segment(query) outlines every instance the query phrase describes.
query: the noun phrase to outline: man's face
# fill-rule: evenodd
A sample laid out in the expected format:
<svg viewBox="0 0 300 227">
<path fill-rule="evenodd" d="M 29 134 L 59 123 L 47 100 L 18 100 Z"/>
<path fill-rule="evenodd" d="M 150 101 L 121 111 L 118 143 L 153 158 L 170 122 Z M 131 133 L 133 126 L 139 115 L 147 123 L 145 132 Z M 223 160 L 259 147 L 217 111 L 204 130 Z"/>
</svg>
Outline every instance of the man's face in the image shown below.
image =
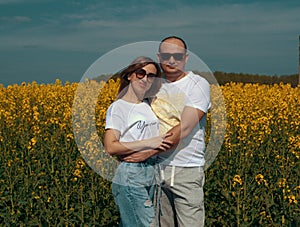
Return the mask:
<svg viewBox="0 0 300 227">
<path fill-rule="evenodd" d="M 164 72 L 167 76 L 168 76 L 172 75 L 177 76 L 181 75 L 184 71 L 184 68 L 186 63 L 188 59 L 188 55 L 185 50 L 184 45 L 180 40 L 174 39 L 168 39 L 161 44 L 160 51 L 158 54 L 159 61 Z"/>
</svg>

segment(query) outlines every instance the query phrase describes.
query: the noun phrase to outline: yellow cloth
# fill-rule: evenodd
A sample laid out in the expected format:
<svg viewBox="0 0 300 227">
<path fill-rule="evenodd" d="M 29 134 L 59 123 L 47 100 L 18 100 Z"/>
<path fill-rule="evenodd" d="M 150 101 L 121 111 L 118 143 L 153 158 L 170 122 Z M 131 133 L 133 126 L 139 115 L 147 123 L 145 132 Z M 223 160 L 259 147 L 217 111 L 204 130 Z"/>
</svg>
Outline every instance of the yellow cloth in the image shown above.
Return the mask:
<svg viewBox="0 0 300 227">
<path fill-rule="evenodd" d="M 179 123 L 181 119 L 181 115 L 184 107 L 184 94 L 182 93 L 177 94 L 171 97 L 163 94 L 161 94 L 155 99 L 151 105 L 154 112 L 158 118 L 160 123 L 160 135 L 164 134 L 173 127 Z"/>
</svg>

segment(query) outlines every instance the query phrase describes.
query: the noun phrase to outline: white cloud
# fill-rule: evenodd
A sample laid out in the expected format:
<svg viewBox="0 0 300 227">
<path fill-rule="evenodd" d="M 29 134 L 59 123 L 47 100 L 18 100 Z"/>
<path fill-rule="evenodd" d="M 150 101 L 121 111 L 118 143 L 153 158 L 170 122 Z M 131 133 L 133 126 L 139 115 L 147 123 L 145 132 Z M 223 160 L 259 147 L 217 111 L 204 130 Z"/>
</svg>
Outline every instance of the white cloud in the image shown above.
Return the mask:
<svg viewBox="0 0 300 227">
<path fill-rule="evenodd" d="M 41 0 L 43 1 L 39 0 L 0 0 L 0 5 L 7 5 L 20 4 L 35 3 L 45 3 L 53 1 L 54 0 Z"/>
<path fill-rule="evenodd" d="M 0 38 L 0 46 L 13 46 L 17 43 L 22 43 L 22 45 L 38 45 L 57 49 L 80 50 L 86 49 L 91 51 L 95 50 L 95 46 L 98 48 L 104 48 L 115 47 L 114 43 L 123 43 L 135 41 L 141 41 L 152 40 L 156 37 L 167 34 L 184 34 L 192 39 L 200 39 L 208 45 L 213 46 L 212 40 L 215 42 L 224 43 L 224 40 L 234 48 L 234 42 L 246 42 L 250 45 L 250 40 L 257 35 L 257 39 L 262 38 L 259 36 L 269 36 L 280 33 L 284 36 L 299 30 L 300 8 L 291 9 L 287 8 L 282 8 L 273 6 L 266 10 L 265 5 L 255 4 L 240 5 L 206 6 L 197 5 L 192 7 L 187 5 L 177 5 L 176 10 L 166 9 L 156 9 L 152 7 L 151 12 L 156 12 L 145 14 L 141 13 L 148 9 L 143 8 L 138 15 L 138 19 L 135 17 L 122 17 L 122 14 L 107 17 L 106 15 L 112 12 L 103 9 L 103 5 L 99 4 L 84 10 L 82 13 L 61 15 L 61 17 L 45 20 L 45 24 L 29 29 L 16 31 L 12 34 L 7 35 L 3 34 Z M 24 22 L 30 21 L 30 18 L 22 17 L 13 17 L 9 18 L 3 17 L 0 20 Z M 123 9 L 115 7 L 114 12 L 120 11 Z M 131 13 L 131 9 L 126 15 Z"/>
<path fill-rule="evenodd" d="M 93 29 L 94 28 L 104 27 L 108 27 L 110 28 L 123 26 L 123 23 L 118 21 L 108 21 L 100 19 L 100 20 L 93 19 L 89 20 L 84 19 L 84 20 L 81 21 L 78 26 L 80 28 L 85 28 L 83 29 L 89 28 Z"/>
<path fill-rule="evenodd" d="M 16 4 L 21 3 L 26 3 L 35 2 L 39 2 L 39 0 L 0 0 L 0 5 Z M 43 2 L 48 1 L 50 0 L 43 0 Z"/>
<path fill-rule="evenodd" d="M 0 21 L 5 22 L 13 23 L 17 23 L 30 22 L 31 20 L 31 18 L 23 16 L 15 16 L 11 17 L 0 17 Z"/>
<path fill-rule="evenodd" d="M 140 9 L 138 14 L 133 13 L 137 11 L 135 7 L 130 7 L 126 9 L 126 13 L 122 13 L 122 8 L 115 7 L 112 11 L 104 9 L 102 4 L 90 6 L 85 15 L 73 15 L 74 18 L 79 20 L 78 24 L 78 28 L 91 29 L 95 29 L 100 27 L 104 27 L 114 29 L 121 29 L 125 28 L 129 29 L 126 35 L 135 30 L 140 29 L 145 30 L 149 29 L 149 32 L 154 33 L 162 29 L 169 30 L 175 29 L 182 30 L 192 30 L 194 33 L 196 28 L 199 34 L 227 34 L 232 33 L 255 34 L 261 34 L 281 32 L 290 32 L 298 30 L 300 18 L 300 7 L 296 8 L 283 8 L 278 5 L 271 5 L 254 3 L 252 4 L 230 4 L 219 6 L 200 6 L 202 5 L 191 6 L 183 4 L 179 5 L 173 9 L 163 9 L 158 6 L 157 7 L 144 5 Z M 153 12 L 151 13 L 142 13 L 144 12 Z"/>
<path fill-rule="evenodd" d="M 0 0 L 0 4 L 10 4 L 14 3 L 25 2 L 25 0 Z"/>
<path fill-rule="evenodd" d="M 181 36 L 186 39 L 192 52 L 210 60 L 209 65 L 214 64 L 214 70 L 234 71 L 239 70 L 247 72 L 251 71 L 259 73 L 258 67 L 265 68 L 269 65 L 269 69 L 280 74 L 292 71 L 291 62 L 296 61 L 298 40 L 299 31 L 300 7 L 290 8 L 272 4 L 257 3 L 249 4 L 224 4 L 220 6 L 214 6 L 196 4 L 192 6 L 176 1 L 169 1 L 170 7 L 158 5 L 141 4 L 137 6 L 130 6 L 126 7 L 121 5 L 108 7 L 104 4 L 93 5 L 89 4 L 85 9 L 83 2 L 81 10 L 77 9 L 65 14 L 57 14 L 51 13 L 35 16 L 34 23 L 28 23 L 32 18 L 20 16 L 0 17 L 1 28 L 0 26 L 0 50 L 11 50 L 24 51 L 34 48 L 38 50 L 65 51 L 69 53 L 76 50 L 80 53 L 93 54 L 97 53 L 101 54 L 126 44 L 142 41 L 158 41 L 165 36 L 172 34 Z M 8 1 L 0 0 L 0 4 L 18 2 L 24 4 L 25 0 L 14 0 Z M 16 23 L 11 27 L 9 23 Z M 281 72 L 278 68 L 284 68 Z M 296 50 L 292 49 L 294 44 Z"/>
</svg>

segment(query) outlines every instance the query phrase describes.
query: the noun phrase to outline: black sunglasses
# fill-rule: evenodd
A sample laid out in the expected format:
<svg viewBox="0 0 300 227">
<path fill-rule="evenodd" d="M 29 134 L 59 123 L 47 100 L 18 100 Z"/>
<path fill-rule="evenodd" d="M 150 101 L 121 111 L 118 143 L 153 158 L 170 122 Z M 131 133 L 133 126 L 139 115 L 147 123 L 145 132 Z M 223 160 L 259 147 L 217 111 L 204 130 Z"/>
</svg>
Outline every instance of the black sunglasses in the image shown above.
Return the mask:
<svg viewBox="0 0 300 227">
<path fill-rule="evenodd" d="M 166 61 L 170 59 L 171 57 L 172 55 L 174 59 L 174 60 L 178 61 L 182 61 L 184 57 L 187 54 L 183 53 L 159 53 L 159 55 L 161 59 L 161 60 Z"/>
<path fill-rule="evenodd" d="M 152 73 L 148 73 L 148 75 L 147 73 L 144 69 L 140 68 L 142 69 L 138 69 L 134 72 L 136 73 L 136 77 L 139 79 L 142 79 L 147 75 L 147 79 L 149 80 L 153 80 L 154 77 L 157 77 L 157 74 Z"/>
</svg>

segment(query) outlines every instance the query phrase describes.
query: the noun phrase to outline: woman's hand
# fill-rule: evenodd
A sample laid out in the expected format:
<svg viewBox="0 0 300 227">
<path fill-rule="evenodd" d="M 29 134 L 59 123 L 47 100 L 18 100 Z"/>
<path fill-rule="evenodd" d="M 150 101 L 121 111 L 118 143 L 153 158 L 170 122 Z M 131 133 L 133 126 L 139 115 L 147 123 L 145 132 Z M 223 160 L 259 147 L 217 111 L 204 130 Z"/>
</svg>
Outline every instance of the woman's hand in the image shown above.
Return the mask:
<svg viewBox="0 0 300 227">
<path fill-rule="evenodd" d="M 159 151 L 157 150 L 144 150 L 142 151 L 136 152 L 134 153 L 121 158 L 120 160 L 122 161 L 129 162 L 135 162 L 135 163 L 144 161 L 149 158 L 155 154 L 159 153 Z"/>
</svg>

